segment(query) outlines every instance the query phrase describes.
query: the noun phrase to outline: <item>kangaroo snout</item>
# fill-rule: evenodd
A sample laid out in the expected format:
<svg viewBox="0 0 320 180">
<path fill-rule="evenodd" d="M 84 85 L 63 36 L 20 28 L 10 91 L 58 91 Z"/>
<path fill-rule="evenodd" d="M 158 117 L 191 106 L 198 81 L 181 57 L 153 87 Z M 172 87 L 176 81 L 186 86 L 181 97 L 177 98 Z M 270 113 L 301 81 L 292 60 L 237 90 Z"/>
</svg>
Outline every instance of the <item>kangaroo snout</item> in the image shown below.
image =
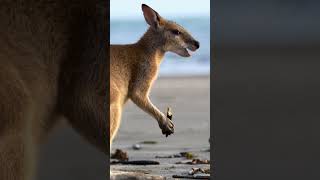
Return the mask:
<svg viewBox="0 0 320 180">
<path fill-rule="evenodd" d="M 196 42 L 195 40 L 194 45 L 196 48 L 197 49 L 199 49 L 200 45 L 200 44 L 197 40 Z"/>
<path fill-rule="evenodd" d="M 188 49 L 192 51 L 196 51 L 198 48 L 199 50 L 200 44 L 198 41 L 195 40 L 191 42 L 188 48 Z"/>
</svg>

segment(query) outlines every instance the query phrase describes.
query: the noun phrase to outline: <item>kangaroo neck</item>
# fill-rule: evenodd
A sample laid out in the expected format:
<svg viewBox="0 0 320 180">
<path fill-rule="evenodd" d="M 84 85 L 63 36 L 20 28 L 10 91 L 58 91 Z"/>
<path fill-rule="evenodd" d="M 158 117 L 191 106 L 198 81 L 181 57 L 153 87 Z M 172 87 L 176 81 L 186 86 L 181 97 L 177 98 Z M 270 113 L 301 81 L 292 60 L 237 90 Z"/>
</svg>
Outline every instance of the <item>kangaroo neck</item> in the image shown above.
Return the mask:
<svg viewBox="0 0 320 180">
<path fill-rule="evenodd" d="M 137 43 L 137 44 L 141 49 L 143 53 L 146 58 L 144 58 L 145 60 L 157 62 L 158 66 L 161 62 L 165 53 L 164 48 L 164 42 L 162 39 L 161 35 L 156 32 L 151 28 L 149 28 L 146 32 Z"/>
</svg>

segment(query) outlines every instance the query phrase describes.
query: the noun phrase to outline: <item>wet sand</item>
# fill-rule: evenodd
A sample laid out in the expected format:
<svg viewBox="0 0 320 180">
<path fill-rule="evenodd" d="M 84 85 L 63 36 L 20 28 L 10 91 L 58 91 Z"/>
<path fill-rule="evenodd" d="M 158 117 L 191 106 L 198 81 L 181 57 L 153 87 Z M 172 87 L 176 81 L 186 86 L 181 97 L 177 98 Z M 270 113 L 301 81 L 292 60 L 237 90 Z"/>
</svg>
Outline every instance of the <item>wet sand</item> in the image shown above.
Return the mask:
<svg viewBox="0 0 320 180">
<path fill-rule="evenodd" d="M 174 174 L 181 174 L 191 170 L 192 167 L 209 167 L 209 165 L 179 165 L 174 163 L 187 159 L 183 158 L 155 158 L 155 156 L 161 156 L 177 154 L 184 151 L 191 151 L 201 159 L 209 159 L 210 153 L 206 151 L 210 148 L 208 140 L 210 135 L 210 93 L 209 89 L 210 85 L 210 81 L 209 77 L 172 78 L 166 77 L 157 79 L 151 93 L 151 101 L 161 110 L 166 113 L 166 107 L 171 106 L 173 114 L 173 119 L 175 126 L 175 133 L 167 138 L 162 135 L 157 123 L 154 119 L 140 109 L 130 101 L 125 107 L 119 132 L 113 144 L 113 151 L 118 148 L 128 152 L 129 160 L 155 160 L 160 162 L 160 165 L 144 166 L 120 165 L 112 165 L 112 170 L 139 171 L 155 174 L 162 175 L 169 178 Z M 141 150 L 133 150 L 132 145 L 142 141 L 155 141 L 159 143 L 155 144 L 142 144 Z"/>
</svg>

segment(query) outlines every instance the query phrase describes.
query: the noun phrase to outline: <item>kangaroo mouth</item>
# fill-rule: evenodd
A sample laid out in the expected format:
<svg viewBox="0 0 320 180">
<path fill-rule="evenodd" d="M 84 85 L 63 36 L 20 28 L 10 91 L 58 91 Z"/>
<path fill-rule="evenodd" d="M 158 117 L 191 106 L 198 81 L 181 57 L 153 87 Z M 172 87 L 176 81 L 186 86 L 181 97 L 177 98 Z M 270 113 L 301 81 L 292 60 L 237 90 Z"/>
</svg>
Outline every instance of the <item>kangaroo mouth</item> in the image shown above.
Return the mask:
<svg viewBox="0 0 320 180">
<path fill-rule="evenodd" d="M 188 48 L 182 48 L 174 51 L 175 53 L 183 57 L 190 57 L 192 55 L 192 51 L 193 52 L 197 49 L 186 47 Z"/>
</svg>

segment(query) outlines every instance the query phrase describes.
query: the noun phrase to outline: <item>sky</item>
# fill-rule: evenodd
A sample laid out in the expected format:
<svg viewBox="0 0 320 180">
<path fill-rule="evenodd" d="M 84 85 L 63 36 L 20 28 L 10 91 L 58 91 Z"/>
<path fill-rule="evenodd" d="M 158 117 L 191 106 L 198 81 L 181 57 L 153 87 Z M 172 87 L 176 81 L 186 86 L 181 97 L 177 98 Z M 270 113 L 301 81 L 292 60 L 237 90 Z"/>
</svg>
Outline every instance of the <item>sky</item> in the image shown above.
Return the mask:
<svg viewBox="0 0 320 180">
<path fill-rule="evenodd" d="M 151 7 L 155 10 L 161 15 L 167 17 L 175 17 L 175 18 L 179 17 L 202 16 L 210 16 L 210 0 L 198 0 L 194 1 L 184 0 L 110 0 L 110 20 L 117 19 L 134 19 L 142 17 L 141 4 L 146 4 Z"/>
</svg>

